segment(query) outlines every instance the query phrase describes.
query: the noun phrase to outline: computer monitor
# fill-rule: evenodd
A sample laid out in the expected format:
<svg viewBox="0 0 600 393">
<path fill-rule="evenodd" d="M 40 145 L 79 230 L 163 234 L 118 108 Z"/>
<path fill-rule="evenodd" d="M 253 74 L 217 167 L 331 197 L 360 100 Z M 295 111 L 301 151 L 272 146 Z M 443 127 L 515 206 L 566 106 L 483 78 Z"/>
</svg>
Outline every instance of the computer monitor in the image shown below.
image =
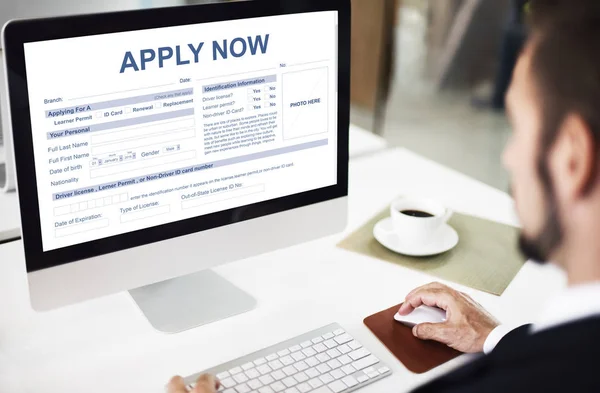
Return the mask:
<svg viewBox="0 0 600 393">
<path fill-rule="evenodd" d="M 22 226 L 22 233 L 31 302 L 35 310 L 46 310 L 134 288 L 130 292 L 156 329 L 176 332 L 253 308 L 253 299 L 206 269 L 338 232 L 345 227 L 347 213 L 350 33 L 350 0 L 263 0 L 9 22 L 3 32 L 8 91 Z"/>
</svg>

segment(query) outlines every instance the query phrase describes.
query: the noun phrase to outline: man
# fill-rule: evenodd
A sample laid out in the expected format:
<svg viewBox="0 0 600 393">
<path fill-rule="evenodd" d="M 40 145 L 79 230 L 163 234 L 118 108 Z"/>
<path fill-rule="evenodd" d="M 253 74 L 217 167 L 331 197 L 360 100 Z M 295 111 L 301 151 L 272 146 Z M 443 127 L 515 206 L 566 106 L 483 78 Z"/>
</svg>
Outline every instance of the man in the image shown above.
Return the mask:
<svg viewBox="0 0 600 393">
<path fill-rule="evenodd" d="M 440 307 L 447 311 L 448 321 L 441 324 L 424 324 L 416 326 L 413 331 L 419 339 L 439 341 L 465 353 L 487 353 L 469 364 L 418 389 L 417 393 L 436 392 L 600 392 L 600 379 L 597 375 L 600 349 L 600 0 L 531 0 L 532 28 L 530 38 L 518 62 L 507 99 L 507 108 L 515 132 L 504 153 L 504 163 L 512 177 L 515 202 L 522 225 L 521 249 L 530 258 L 538 261 L 551 260 L 567 272 L 569 287 L 541 309 L 541 318 L 537 324 L 512 330 L 500 324 L 468 296 L 440 284 L 431 284 L 410 292 L 400 312 L 405 315 L 422 304 Z M 195 393 L 212 393 L 217 382 L 205 375 Z M 176 378 L 169 385 L 170 392 L 185 392 L 182 381 Z"/>
</svg>

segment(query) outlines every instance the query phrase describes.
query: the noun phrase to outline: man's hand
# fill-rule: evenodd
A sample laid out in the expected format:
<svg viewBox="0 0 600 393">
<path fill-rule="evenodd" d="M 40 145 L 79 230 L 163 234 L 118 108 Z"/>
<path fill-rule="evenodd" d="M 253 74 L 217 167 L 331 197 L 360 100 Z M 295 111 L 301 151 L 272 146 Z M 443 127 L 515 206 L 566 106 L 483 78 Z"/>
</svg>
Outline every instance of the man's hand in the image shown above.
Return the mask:
<svg viewBox="0 0 600 393">
<path fill-rule="evenodd" d="M 189 391 L 186 386 L 182 377 L 178 376 L 172 378 L 166 388 L 167 393 L 186 393 L 190 392 L 193 393 L 216 393 L 219 387 L 220 387 L 220 383 L 213 376 L 209 375 L 203 375 L 199 377 L 193 390 Z"/>
<path fill-rule="evenodd" d="M 461 352 L 468 353 L 482 352 L 485 341 L 494 328 L 498 326 L 499 322 L 469 296 L 439 283 L 432 283 L 416 289 L 409 293 L 399 311 L 400 315 L 406 316 L 421 305 L 425 305 L 442 309 L 446 311 L 446 322 L 437 324 L 427 323 L 416 325 L 413 329 L 413 334 L 420 339 L 438 341 Z"/>
</svg>

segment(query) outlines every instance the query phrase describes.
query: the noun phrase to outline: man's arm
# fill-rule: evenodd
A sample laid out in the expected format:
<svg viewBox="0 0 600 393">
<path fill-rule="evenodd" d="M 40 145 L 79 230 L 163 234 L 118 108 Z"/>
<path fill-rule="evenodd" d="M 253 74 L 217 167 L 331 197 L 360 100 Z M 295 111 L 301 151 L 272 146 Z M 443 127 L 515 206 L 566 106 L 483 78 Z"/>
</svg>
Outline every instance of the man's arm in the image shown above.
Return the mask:
<svg viewBox="0 0 600 393">
<path fill-rule="evenodd" d="M 491 352 L 501 339 L 512 330 L 509 326 L 502 325 L 480 305 L 467 294 L 460 292 L 440 283 L 432 283 L 416 289 L 409 293 L 399 311 L 400 315 L 408 315 L 416 308 L 422 305 L 437 307 L 446 311 L 447 322 L 437 324 L 427 323 L 416 325 L 413 329 L 413 334 L 420 339 L 438 341 L 464 353 Z"/>
</svg>

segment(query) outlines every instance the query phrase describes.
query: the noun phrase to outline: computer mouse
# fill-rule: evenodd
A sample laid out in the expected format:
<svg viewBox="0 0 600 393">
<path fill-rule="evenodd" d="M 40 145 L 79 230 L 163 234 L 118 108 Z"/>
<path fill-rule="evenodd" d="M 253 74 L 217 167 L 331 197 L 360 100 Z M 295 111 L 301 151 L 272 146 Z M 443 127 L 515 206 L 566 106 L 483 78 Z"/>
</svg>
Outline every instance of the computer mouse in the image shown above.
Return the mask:
<svg viewBox="0 0 600 393">
<path fill-rule="evenodd" d="M 442 323 L 446 321 L 446 312 L 443 310 L 435 307 L 431 307 L 423 305 L 417 308 L 407 316 L 402 316 L 397 313 L 395 314 L 394 319 L 399 322 L 407 326 L 412 327 L 419 324 L 426 323 Z"/>
</svg>

